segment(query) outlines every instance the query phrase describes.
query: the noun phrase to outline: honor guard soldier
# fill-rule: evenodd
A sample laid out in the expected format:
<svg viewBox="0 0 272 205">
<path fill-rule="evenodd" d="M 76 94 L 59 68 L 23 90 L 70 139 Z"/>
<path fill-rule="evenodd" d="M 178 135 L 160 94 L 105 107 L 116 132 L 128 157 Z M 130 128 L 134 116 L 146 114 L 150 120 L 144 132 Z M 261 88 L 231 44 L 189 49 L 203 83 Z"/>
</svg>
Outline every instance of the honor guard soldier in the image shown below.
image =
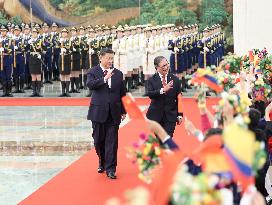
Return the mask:
<svg viewBox="0 0 272 205">
<path fill-rule="evenodd" d="M 144 31 L 145 33 L 145 39 L 143 43 L 140 45 L 142 45 L 143 55 L 142 54 L 143 73 L 145 77 L 145 83 L 154 72 L 154 57 L 153 53 L 155 53 L 155 42 L 152 36 L 152 30 L 150 27 L 146 27 Z M 146 85 L 145 86 L 146 88 Z"/>
<path fill-rule="evenodd" d="M 172 52 L 170 56 L 170 69 L 171 73 L 177 73 L 177 70 L 180 63 L 178 60 L 179 51 L 180 51 L 178 47 L 178 43 L 180 43 L 179 35 L 180 33 L 178 28 L 175 28 L 174 30 L 173 37 L 170 41 L 169 39 L 168 47 L 168 51 L 169 50 Z"/>
<path fill-rule="evenodd" d="M 13 50 L 12 39 L 8 38 L 7 35 L 8 29 L 6 26 L 2 25 L 0 31 L 1 31 L 0 48 L 0 53 L 1 57 L 0 60 L 1 64 L 0 69 L 1 69 L 1 73 L 3 88 L 3 93 L 2 97 L 13 97 L 12 93 L 11 95 L 12 89 L 12 68 L 13 58 L 12 54 Z"/>
<path fill-rule="evenodd" d="M 198 61 L 199 65 L 199 68 L 206 68 L 206 66 L 209 66 L 210 62 L 210 56 L 209 51 L 210 51 L 208 47 L 210 44 L 208 36 L 209 29 L 207 28 L 206 27 L 203 31 L 203 38 L 198 41 L 198 48 L 200 49 L 200 53 Z"/>
<path fill-rule="evenodd" d="M 71 75 L 70 79 L 71 83 L 71 90 L 68 92 L 73 93 L 80 93 L 79 88 L 79 76 L 81 72 L 81 51 L 82 45 L 81 40 L 82 39 L 77 36 L 77 30 L 74 26 L 71 30 L 71 39 L 70 37 L 72 53 L 71 61 L 72 59 L 71 68 Z"/>
<path fill-rule="evenodd" d="M 81 72 L 79 76 L 79 89 L 83 89 L 84 88 L 83 85 L 85 83 L 81 81 L 84 81 L 84 72 L 85 74 L 88 69 L 87 64 L 87 59 L 89 52 L 89 48 L 87 35 L 85 35 L 85 29 L 82 25 L 79 29 L 79 36 L 78 36 L 81 42 L 81 63 L 80 61 L 81 67 Z M 86 87 L 85 88 L 86 90 Z"/>
<path fill-rule="evenodd" d="M 111 31 L 109 27 L 105 27 L 104 29 L 105 33 L 106 45 L 106 47 L 112 49 L 112 44 L 115 39 L 115 38 L 116 37 L 111 35 Z"/>
<path fill-rule="evenodd" d="M 60 76 L 59 60 L 60 54 L 60 50 L 59 43 L 60 35 L 57 31 L 58 27 L 58 25 L 54 22 L 51 27 L 52 29 L 51 33 L 53 45 L 53 55 L 52 53 L 53 58 L 52 63 L 53 77 L 53 81 L 60 81 L 59 74 Z"/>
<path fill-rule="evenodd" d="M 22 37 L 24 42 L 25 52 L 24 51 L 25 68 L 25 82 L 26 86 L 25 89 L 31 89 L 31 79 L 32 81 L 31 75 L 29 69 L 29 63 L 30 55 L 30 51 L 26 49 L 28 47 L 28 43 L 31 37 L 30 31 L 31 31 L 30 27 L 27 23 L 24 28 L 24 32 Z"/>
<path fill-rule="evenodd" d="M 13 45 L 14 45 L 13 60 L 13 73 L 15 84 L 15 89 L 14 93 L 24 93 L 24 89 L 25 71 L 25 63 L 24 54 L 25 50 L 24 45 L 24 41 L 22 37 L 20 36 L 21 30 L 21 29 L 17 24 L 14 28 Z"/>
<path fill-rule="evenodd" d="M 122 39 L 124 35 L 124 31 L 121 25 L 117 29 L 117 39 L 114 40 L 112 46 L 113 51 L 115 52 L 114 59 L 114 67 L 123 72 L 123 70 L 126 66 L 126 56 L 125 58 L 126 51 L 124 50 L 125 46 L 125 42 L 122 42 Z"/>
<path fill-rule="evenodd" d="M 60 45 L 61 50 L 59 62 L 60 72 L 61 85 L 62 93 L 60 96 L 61 97 L 71 97 L 69 94 L 70 79 L 71 67 L 72 62 L 71 61 L 71 52 L 72 54 L 71 46 L 71 42 L 69 38 L 68 37 L 68 31 L 65 27 L 61 32 Z"/>
<path fill-rule="evenodd" d="M 44 54 L 43 56 L 44 62 L 43 66 L 44 76 L 44 83 L 47 84 L 52 84 L 52 62 L 53 42 L 53 38 L 49 31 L 49 27 L 47 23 L 44 23 L 42 27 L 43 31 L 42 37 L 43 45 L 46 49 Z"/>
<path fill-rule="evenodd" d="M 99 49 L 99 43 L 98 36 L 96 36 L 96 32 L 93 28 L 89 28 L 88 32 L 89 32 L 88 36 L 88 40 L 87 40 L 89 48 L 88 54 L 89 54 L 86 62 L 86 66 L 89 70 L 90 69 L 95 66 L 99 64 L 99 59 L 98 54 L 100 50 Z M 87 83 L 87 70 L 84 74 L 83 78 L 84 84 L 85 89 L 87 86 L 86 81 Z M 86 97 L 91 97 L 92 92 L 91 92 L 90 88 L 89 91 Z"/>
<path fill-rule="evenodd" d="M 43 43 L 41 38 L 38 37 L 38 30 L 35 28 L 33 28 L 30 40 L 28 41 L 28 45 L 27 50 L 28 50 L 30 54 L 29 61 L 29 69 L 32 79 L 32 86 L 33 92 L 31 96 L 29 97 L 42 97 L 42 95 L 40 93 L 42 84 L 41 80 L 42 82 L 42 55 L 44 51 Z"/>
<path fill-rule="evenodd" d="M 101 30 L 104 32 L 102 32 L 100 37 L 99 40 L 100 50 L 107 47 L 107 37 L 105 35 L 105 30 Z M 107 31 L 107 28 L 106 29 Z"/>
</svg>

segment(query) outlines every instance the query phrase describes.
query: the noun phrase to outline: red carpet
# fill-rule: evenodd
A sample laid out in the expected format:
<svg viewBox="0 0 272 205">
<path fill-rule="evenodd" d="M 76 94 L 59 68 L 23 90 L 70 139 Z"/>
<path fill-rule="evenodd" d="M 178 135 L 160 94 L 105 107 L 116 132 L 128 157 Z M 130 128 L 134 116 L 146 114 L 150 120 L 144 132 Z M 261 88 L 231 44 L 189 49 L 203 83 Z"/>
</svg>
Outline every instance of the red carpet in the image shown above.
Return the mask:
<svg viewBox="0 0 272 205">
<path fill-rule="evenodd" d="M 130 162 L 126 157 L 126 147 L 130 146 L 133 142 L 138 140 L 138 135 L 145 129 L 144 122 L 134 121 L 127 124 L 127 125 L 120 129 L 119 136 L 119 143 L 117 175 L 118 179 L 114 181 L 107 179 L 105 175 L 101 175 L 96 172 L 98 161 L 94 150 L 92 150 L 78 160 L 31 195 L 20 203 L 22 205 L 58 205 L 62 204 L 69 205 L 73 205 L 77 204 L 84 205 L 91 205 L 93 204 L 98 205 L 103 204 L 108 199 L 112 197 L 122 197 L 125 190 L 144 183 L 137 179 L 137 167 Z M 183 99 L 184 108 L 184 112 L 188 119 L 192 120 L 199 127 L 199 113 L 196 104 L 193 99 Z M 188 138 L 183 125 L 177 127 L 175 134 L 175 139 L 183 150 L 186 152 L 194 148 L 198 144 L 196 139 L 194 143 L 184 146 L 183 146 Z M 207 104 L 212 105 L 216 103 L 218 99 L 209 99 Z M 146 99 L 145 105 L 149 105 Z"/>
</svg>

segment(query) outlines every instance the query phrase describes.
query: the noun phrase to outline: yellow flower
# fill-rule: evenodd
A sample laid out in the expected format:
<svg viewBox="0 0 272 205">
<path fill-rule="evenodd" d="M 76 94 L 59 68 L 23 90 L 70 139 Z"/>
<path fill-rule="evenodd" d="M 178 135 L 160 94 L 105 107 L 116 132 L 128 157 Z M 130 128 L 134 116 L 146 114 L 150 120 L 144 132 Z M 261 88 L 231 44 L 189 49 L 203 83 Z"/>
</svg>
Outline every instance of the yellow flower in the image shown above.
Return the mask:
<svg viewBox="0 0 272 205">
<path fill-rule="evenodd" d="M 244 116 L 244 120 L 246 124 L 249 124 L 250 122 L 250 118 L 248 116 Z"/>
<path fill-rule="evenodd" d="M 155 154 L 158 156 L 162 155 L 161 154 L 161 149 L 159 147 L 155 147 Z"/>
<path fill-rule="evenodd" d="M 143 164 L 143 159 L 141 158 L 140 157 L 137 161 L 137 162 L 139 165 Z"/>
<path fill-rule="evenodd" d="M 208 204 L 212 202 L 212 198 L 209 194 L 205 194 L 203 200 L 204 204 Z"/>
<path fill-rule="evenodd" d="M 265 165 L 266 160 L 263 156 L 259 161 L 258 166 L 259 168 L 263 167 L 264 163 Z"/>
<path fill-rule="evenodd" d="M 219 104 L 221 107 L 224 106 L 224 100 L 220 100 L 219 103 Z"/>
<path fill-rule="evenodd" d="M 139 179 L 144 180 L 145 180 L 145 176 L 141 173 L 139 173 L 138 176 Z"/>
</svg>

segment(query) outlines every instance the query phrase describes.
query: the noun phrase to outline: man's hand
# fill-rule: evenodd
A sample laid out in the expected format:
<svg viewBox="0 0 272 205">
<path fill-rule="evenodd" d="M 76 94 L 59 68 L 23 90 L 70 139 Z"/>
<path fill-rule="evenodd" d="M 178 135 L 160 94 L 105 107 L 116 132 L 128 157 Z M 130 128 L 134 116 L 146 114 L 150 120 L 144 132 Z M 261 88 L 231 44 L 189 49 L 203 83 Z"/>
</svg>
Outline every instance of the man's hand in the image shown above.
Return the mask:
<svg viewBox="0 0 272 205">
<path fill-rule="evenodd" d="M 113 74 L 113 69 L 108 69 L 107 75 L 103 78 L 106 80 L 106 81 L 111 78 L 114 73 Z"/>
<path fill-rule="evenodd" d="M 181 125 L 182 121 L 183 118 L 180 116 L 178 116 L 177 119 L 177 125 Z"/>
<path fill-rule="evenodd" d="M 122 122 L 124 119 L 125 121 L 126 115 L 126 114 L 122 114 L 121 117 Z"/>
<path fill-rule="evenodd" d="M 167 85 L 163 87 L 163 91 L 166 92 L 173 88 L 173 81 L 174 80 L 170 81 Z"/>
</svg>

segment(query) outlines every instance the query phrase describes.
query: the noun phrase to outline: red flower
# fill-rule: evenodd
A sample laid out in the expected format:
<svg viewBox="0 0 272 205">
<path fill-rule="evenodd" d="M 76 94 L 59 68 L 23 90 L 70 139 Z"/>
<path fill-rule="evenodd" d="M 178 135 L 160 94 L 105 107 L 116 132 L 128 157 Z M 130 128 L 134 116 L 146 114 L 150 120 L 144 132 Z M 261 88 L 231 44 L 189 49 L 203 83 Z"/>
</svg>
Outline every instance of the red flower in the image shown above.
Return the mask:
<svg viewBox="0 0 272 205">
<path fill-rule="evenodd" d="M 225 68 L 228 70 L 230 68 L 230 64 L 229 63 L 225 65 Z"/>
<path fill-rule="evenodd" d="M 225 84 L 229 82 L 229 79 L 227 78 L 225 78 L 224 81 Z"/>
</svg>

